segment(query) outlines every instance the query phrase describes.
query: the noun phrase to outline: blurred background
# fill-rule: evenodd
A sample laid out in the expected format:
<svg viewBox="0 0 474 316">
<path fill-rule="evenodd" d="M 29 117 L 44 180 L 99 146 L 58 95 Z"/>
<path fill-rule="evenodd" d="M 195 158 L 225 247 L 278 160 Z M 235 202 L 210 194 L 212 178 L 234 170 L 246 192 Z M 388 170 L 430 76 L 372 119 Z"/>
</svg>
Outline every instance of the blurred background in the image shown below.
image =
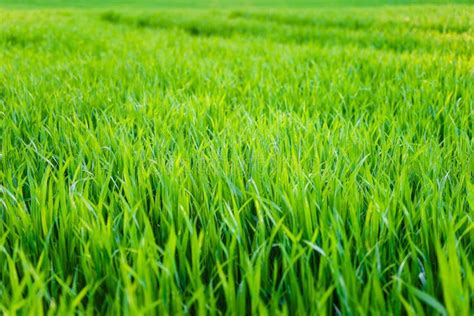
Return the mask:
<svg viewBox="0 0 474 316">
<path fill-rule="evenodd" d="M 298 7 L 303 8 L 308 7 L 331 6 L 362 6 L 385 5 L 428 4 L 474 3 L 472 0 L 0 0 L 0 6 L 33 7 L 100 7 L 121 6 L 154 7 L 256 7 Z"/>
</svg>

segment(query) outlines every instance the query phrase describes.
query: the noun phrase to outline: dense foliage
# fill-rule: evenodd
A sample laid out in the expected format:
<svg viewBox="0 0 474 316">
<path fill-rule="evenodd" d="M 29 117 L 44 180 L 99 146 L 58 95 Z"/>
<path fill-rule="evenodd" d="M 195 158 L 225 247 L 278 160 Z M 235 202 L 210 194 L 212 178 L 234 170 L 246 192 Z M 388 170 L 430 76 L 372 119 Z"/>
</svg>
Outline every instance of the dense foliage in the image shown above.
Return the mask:
<svg viewBox="0 0 474 316">
<path fill-rule="evenodd" d="M 215 10 L 178 9 L 148 12 L 137 10 L 0 10 L 0 114 L 1 126 L 0 191 L 0 310 L 4 313 L 130 313 L 264 314 L 423 314 L 473 315 L 474 284 L 473 83 L 473 6 L 437 6 L 296 10 L 229 9 Z"/>
</svg>

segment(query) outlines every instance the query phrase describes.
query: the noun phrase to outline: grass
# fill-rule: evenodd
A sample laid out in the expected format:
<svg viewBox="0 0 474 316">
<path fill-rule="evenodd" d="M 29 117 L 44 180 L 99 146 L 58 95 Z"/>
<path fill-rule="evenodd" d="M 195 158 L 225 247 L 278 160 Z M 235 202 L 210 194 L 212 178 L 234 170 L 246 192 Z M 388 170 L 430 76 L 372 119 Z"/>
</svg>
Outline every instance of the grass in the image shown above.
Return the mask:
<svg viewBox="0 0 474 316">
<path fill-rule="evenodd" d="M 468 4 L 473 2 L 470 0 L 2 0 L 0 5 L 9 7 L 20 8 L 43 8 L 47 7 L 52 8 L 80 7 L 85 8 L 96 8 L 125 7 L 134 9 L 139 8 L 143 9 L 146 8 L 244 8 L 260 7 L 267 8 L 304 8 L 327 7 L 346 7 L 348 6 L 353 7 L 381 5 L 400 5 L 433 4 Z"/>
<path fill-rule="evenodd" d="M 307 9 L 179 9 L 153 10 L 96 9 L 0 10 L 0 116 L 1 120 L 0 197 L 0 312 L 5 315 L 40 314 L 218 314 L 471 315 L 474 311 L 474 192 L 473 173 L 474 9 L 471 5 L 453 5 Z"/>
</svg>

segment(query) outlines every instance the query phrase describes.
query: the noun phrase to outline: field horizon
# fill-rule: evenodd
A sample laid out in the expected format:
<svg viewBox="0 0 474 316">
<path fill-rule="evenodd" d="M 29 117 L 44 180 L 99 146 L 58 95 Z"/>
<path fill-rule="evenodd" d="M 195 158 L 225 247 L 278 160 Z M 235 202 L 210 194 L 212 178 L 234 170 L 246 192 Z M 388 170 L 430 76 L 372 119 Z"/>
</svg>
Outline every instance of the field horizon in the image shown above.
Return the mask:
<svg viewBox="0 0 474 316">
<path fill-rule="evenodd" d="M 312 1 L 308 0 L 271 0 L 199 0 L 195 1 L 191 0 L 177 0 L 173 1 L 159 0 L 138 0 L 136 1 L 124 0 L 25 0 L 2 0 L 0 3 L 0 8 L 84 8 L 95 9 L 114 8 L 147 9 L 184 8 L 190 9 L 195 8 L 205 9 L 248 8 L 296 8 L 303 9 L 336 7 L 335 8 L 394 6 L 421 5 L 451 5 L 462 4 L 466 5 L 473 4 L 468 0 L 316 0 Z"/>
</svg>

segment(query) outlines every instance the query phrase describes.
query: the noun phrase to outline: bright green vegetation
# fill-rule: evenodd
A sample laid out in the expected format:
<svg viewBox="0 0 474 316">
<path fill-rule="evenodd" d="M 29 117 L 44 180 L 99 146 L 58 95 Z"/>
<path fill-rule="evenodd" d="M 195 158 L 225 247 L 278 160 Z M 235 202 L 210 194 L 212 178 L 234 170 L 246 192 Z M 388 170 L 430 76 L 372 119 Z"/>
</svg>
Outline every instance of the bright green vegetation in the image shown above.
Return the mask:
<svg viewBox="0 0 474 316">
<path fill-rule="evenodd" d="M 175 7 L 173 8 L 183 7 L 187 8 L 192 7 L 206 8 L 213 7 L 227 8 L 232 7 L 290 7 L 311 8 L 317 6 L 328 6 L 332 7 L 337 6 L 357 6 L 415 4 L 434 4 L 469 3 L 473 0 L 0 0 L 0 5 L 18 7 L 90 7 L 94 8 L 103 7 L 123 7 L 121 6 L 136 8 L 137 6 L 143 8 L 166 8 Z"/>
<path fill-rule="evenodd" d="M 148 12 L 133 10 L 0 10 L 0 118 L 1 122 L 0 195 L 0 313 L 40 313 L 151 314 L 276 314 L 434 314 L 471 315 L 474 311 L 474 191 L 473 176 L 474 6 L 437 6 L 296 10 L 167 10 Z"/>
</svg>

